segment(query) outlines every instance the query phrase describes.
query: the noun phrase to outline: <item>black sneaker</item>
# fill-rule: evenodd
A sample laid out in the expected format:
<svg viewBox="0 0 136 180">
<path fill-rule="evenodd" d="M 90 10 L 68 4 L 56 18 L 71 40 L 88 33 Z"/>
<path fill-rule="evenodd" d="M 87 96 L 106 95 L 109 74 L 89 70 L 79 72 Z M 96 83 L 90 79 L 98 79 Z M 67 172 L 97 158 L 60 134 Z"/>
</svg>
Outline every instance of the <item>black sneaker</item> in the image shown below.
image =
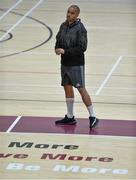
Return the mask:
<svg viewBox="0 0 136 180">
<path fill-rule="evenodd" d="M 76 124 L 76 120 L 74 119 L 74 115 L 72 118 L 68 118 L 66 114 L 65 117 L 61 120 L 59 120 L 55 121 L 55 124 L 60 125 L 58 124 L 63 125 L 72 125 Z"/>
<path fill-rule="evenodd" d="M 99 121 L 100 120 L 95 117 L 90 117 L 92 116 L 89 117 L 90 123 L 90 128 L 94 128 L 98 123 Z"/>
</svg>

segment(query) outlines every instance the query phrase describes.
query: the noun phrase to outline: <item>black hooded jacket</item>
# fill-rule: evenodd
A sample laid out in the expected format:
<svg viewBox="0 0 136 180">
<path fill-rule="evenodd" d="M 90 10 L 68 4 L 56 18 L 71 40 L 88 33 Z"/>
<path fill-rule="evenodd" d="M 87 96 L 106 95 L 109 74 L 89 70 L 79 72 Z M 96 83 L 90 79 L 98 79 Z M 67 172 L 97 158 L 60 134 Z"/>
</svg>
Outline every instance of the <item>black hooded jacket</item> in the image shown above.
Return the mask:
<svg viewBox="0 0 136 180">
<path fill-rule="evenodd" d="M 56 40 L 55 49 L 57 48 L 61 48 L 65 50 L 65 53 L 61 55 L 61 64 L 65 66 L 77 66 L 84 65 L 84 52 L 86 51 L 87 45 L 87 32 L 84 26 L 81 22 L 80 19 L 77 19 L 75 22 L 69 25 L 67 21 L 61 24 L 59 31 L 56 36 Z"/>
</svg>

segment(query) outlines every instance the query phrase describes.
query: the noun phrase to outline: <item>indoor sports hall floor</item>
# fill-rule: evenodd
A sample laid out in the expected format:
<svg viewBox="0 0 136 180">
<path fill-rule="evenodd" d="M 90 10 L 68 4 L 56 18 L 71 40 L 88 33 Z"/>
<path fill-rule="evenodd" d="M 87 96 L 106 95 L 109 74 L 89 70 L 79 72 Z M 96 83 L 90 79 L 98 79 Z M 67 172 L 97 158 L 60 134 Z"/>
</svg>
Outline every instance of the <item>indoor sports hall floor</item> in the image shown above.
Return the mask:
<svg viewBox="0 0 136 180">
<path fill-rule="evenodd" d="M 136 146 L 136 39 L 136 0 L 46 0 L 0 0 L 0 179 L 136 179 L 136 154 L 135 150 Z M 55 55 L 54 51 L 55 37 L 60 25 L 65 20 L 67 8 L 72 4 L 76 4 L 80 7 L 81 11 L 80 17 L 86 28 L 88 33 L 88 48 L 86 52 L 86 88 L 91 96 L 96 113 L 100 120 L 99 126 L 92 130 L 89 130 L 88 113 L 78 93 L 75 88 L 75 101 L 74 110 L 77 124 L 72 126 L 56 126 L 54 122 L 65 115 L 66 111 L 65 100 L 63 89 L 60 84 L 60 57 Z"/>
</svg>

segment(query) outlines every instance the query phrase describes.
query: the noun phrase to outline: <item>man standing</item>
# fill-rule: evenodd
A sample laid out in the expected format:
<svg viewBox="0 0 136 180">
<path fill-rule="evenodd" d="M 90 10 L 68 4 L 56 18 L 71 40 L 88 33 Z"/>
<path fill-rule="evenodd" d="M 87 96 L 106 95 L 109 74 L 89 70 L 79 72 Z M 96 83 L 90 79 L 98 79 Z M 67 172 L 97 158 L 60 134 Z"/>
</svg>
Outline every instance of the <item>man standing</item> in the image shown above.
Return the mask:
<svg viewBox="0 0 136 180">
<path fill-rule="evenodd" d="M 55 52 L 57 55 L 61 55 L 61 76 L 62 80 L 61 84 L 64 88 L 66 100 L 67 109 L 67 113 L 64 118 L 55 122 L 57 124 L 76 124 L 76 120 L 75 120 L 73 112 L 74 96 L 74 91 L 73 87 L 77 88 L 82 98 L 83 102 L 87 108 L 89 113 L 89 124 L 90 128 L 92 128 L 96 126 L 99 120 L 96 117 L 95 111 L 94 111 L 91 99 L 85 87 L 85 81 L 84 66 L 85 62 L 84 53 L 86 51 L 87 45 L 87 32 L 84 26 L 81 22 L 81 21 L 78 17 L 80 12 L 80 8 L 76 5 L 71 5 L 68 9 L 66 19 L 67 17 L 66 21 L 61 24 L 59 31 L 56 36 Z"/>
</svg>

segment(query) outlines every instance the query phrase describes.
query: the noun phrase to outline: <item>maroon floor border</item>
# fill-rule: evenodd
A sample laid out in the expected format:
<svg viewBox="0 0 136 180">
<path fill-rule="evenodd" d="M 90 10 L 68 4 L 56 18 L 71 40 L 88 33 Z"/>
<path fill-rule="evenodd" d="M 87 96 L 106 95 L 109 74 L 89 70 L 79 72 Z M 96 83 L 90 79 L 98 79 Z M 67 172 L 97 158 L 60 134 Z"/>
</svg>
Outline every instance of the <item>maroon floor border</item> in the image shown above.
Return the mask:
<svg viewBox="0 0 136 180">
<path fill-rule="evenodd" d="M 0 132 L 5 132 L 11 125 L 17 117 L 18 116 L 0 116 Z"/>
<path fill-rule="evenodd" d="M 55 125 L 55 120 L 60 119 L 56 117 L 37 117 L 23 116 L 20 120 L 12 130 L 11 132 L 17 132 L 36 133 L 48 133 L 67 134 L 83 134 L 102 135 L 121 136 L 132 136 L 136 137 L 136 121 L 128 120 L 122 120 L 104 119 L 100 120 L 98 127 L 92 130 L 89 129 L 89 123 L 88 119 L 82 118 L 77 118 L 77 124 L 75 125 Z M 7 130 L 17 117 L 15 116 L 0 116 L 0 131 L 3 132 Z"/>
</svg>

